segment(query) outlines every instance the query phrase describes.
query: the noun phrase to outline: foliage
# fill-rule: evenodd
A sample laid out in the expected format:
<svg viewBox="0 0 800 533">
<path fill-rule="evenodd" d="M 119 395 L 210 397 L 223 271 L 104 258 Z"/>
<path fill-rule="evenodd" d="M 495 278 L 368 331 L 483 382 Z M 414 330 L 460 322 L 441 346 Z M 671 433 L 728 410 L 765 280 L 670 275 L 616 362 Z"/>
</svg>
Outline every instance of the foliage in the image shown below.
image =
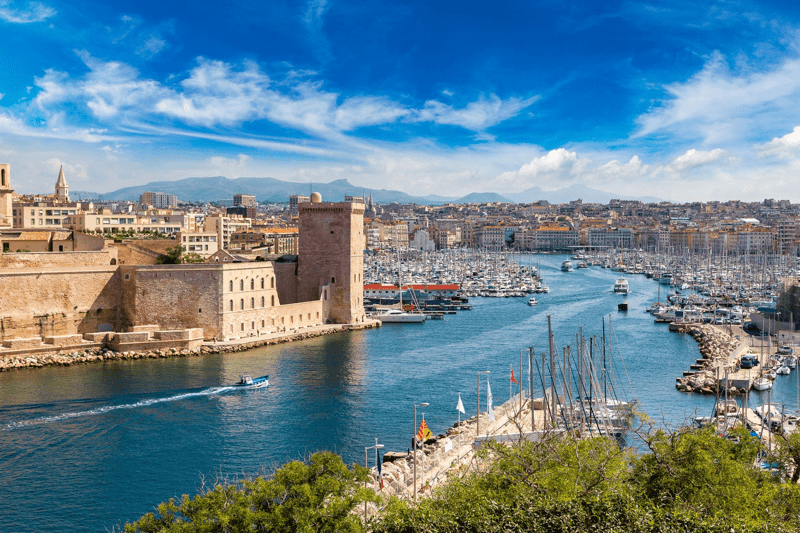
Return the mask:
<svg viewBox="0 0 800 533">
<path fill-rule="evenodd" d="M 180 245 L 175 246 L 166 248 L 166 253 L 158 257 L 157 264 L 179 264 L 183 262 L 183 255 L 185 251 L 184 247 Z"/>
<path fill-rule="evenodd" d="M 352 471 L 344 464 L 339 456 L 330 452 L 321 452 L 312 455 L 307 463 L 298 461 L 291 462 L 278 469 L 270 479 L 261 477 L 234 484 L 218 484 L 208 491 L 191 498 L 185 494 L 179 502 L 172 499 L 159 505 L 156 514 L 150 512 L 134 523 L 125 525 L 124 533 L 181 533 L 258 531 L 271 532 L 359 532 L 363 530 L 360 519 L 351 512 L 361 501 L 377 501 L 375 493 L 360 486 L 369 477 L 369 471 L 355 464 Z"/>
</svg>

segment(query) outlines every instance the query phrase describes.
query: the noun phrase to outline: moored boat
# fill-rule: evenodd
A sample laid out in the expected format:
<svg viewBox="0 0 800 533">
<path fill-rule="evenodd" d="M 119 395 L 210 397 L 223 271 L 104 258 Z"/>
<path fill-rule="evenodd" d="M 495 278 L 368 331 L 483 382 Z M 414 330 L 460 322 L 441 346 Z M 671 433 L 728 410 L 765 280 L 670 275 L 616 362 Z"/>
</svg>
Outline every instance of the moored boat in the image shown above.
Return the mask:
<svg viewBox="0 0 800 533">
<path fill-rule="evenodd" d="M 425 321 L 426 317 L 423 313 L 411 313 L 402 311 L 398 309 L 389 309 L 384 312 L 373 316 L 375 318 L 379 320 L 383 323 L 421 323 Z"/>
</svg>

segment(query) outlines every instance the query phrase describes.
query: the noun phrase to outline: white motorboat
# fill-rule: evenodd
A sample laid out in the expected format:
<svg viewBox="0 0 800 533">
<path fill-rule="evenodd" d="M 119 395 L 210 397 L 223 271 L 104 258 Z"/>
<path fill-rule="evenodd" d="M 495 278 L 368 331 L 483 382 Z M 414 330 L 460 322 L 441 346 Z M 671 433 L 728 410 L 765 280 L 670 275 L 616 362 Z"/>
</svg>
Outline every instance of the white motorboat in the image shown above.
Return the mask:
<svg viewBox="0 0 800 533">
<path fill-rule="evenodd" d="M 389 309 L 372 317 L 379 320 L 383 323 L 421 323 L 426 320 L 426 316 L 421 313 L 411 313 L 402 311 L 398 309 Z"/>
<path fill-rule="evenodd" d="M 572 272 L 573 270 L 573 266 L 572 262 L 568 259 L 566 259 L 562 262 L 561 266 L 561 270 L 565 272 Z"/>
<path fill-rule="evenodd" d="M 530 297 L 528 301 L 528 305 L 530 306 L 534 306 L 538 305 L 538 302 L 535 297 Z"/>
<path fill-rule="evenodd" d="M 631 292 L 629 286 L 628 280 L 624 278 L 619 278 L 614 285 L 613 292 L 620 294 L 627 294 Z"/>
</svg>

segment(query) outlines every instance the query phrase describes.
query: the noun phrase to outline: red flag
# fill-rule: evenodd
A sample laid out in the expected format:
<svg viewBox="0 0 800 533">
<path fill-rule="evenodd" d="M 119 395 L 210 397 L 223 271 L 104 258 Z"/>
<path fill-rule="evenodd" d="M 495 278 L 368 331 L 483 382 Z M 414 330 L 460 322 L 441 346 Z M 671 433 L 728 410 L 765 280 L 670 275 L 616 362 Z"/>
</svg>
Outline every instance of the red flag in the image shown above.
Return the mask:
<svg viewBox="0 0 800 533">
<path fill-rule="evenodd" d="M 513 366 L 511 366 L 511 369 L 510 382 L 517 384 L 518 384 L 517 380 L 515 378 L 513 370 Z"/>
</svg>

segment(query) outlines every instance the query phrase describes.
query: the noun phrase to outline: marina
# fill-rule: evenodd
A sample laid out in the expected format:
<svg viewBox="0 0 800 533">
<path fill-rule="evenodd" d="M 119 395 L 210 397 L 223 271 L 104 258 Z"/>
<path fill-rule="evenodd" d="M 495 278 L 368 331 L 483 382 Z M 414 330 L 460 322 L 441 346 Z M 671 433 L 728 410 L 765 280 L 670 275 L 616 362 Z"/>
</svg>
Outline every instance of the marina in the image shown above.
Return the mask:
<svg viewBox="0 0 800 533">
<path fill-rule="evenodd" d="M 0 502 L 0 530 L 22 532 L 47 530 L 98 531 L 138 517 L 168 498 L 197 492 L 203 477 L 252 475 L 320 449 L 336 451 L 348 462 L 363 462 L 363 447 L 378 438 L 385 450 L 407 455 L 415 427 L 413 405 L 430 403 L 420 411 L 434 435 L 444 435 L 458 421 L 457 403 L 460 392 L 469 419 L 477 413 L 476 372 L 491 371 L 481 378 L 481 410 L 485 412 L 487 375 L 498 407 L 509 401 L 509 365 L 525 389 L 529 388 L 528 354 L 531 346 L 540 366 L 543 352 L 549 358 L 548 314 L 559 358 L 570 345 L 573 373 L 578 372 L 576 335 L 588 340 L 605 336 L 615 387 L 614 401 L 634 402 L 658 424 L 675 427 L 714 413 L 715 394 L 686 394 L 675 389 L 675 379 L 700 357 L 698 342 L 689 335 L 672 332 L 645 311 L 658 299 L 659 284 L 643 275 L 628 277 L 632 292 L 625 297 L 629 312 L 617 312 L 620 297 L 609 290 L 620 274 L 597 265 L 567 273 L 560 270 L 564 255 L 521 255 L 515 260 L 548 281 L 549 293 L 537 293 L 538 306 L 528 306 L 528 293 L 523 297 L 469 297 L 470 311 L 444 315 L 443 320 L 422 324 L 355 331 L 232 353 L 209 354 L 201 357 L 114 361 L 66 367 L 56 366 L 0 374 L 0 477 L 7 494 Z M 781 403 L 786 413 L 797 411 L 795 373 L 775 378 L 771 391 L 749 393 L 749 409 L 765 403 Z M 230 394 L 242 374 L 258 375 L 269 372 L 270 385 L 247 394 Z M 569 418 L 579 424 L 584 412 L 604 410 L 577 401 Z M 585 379 L 595 392 L 603 386 L 602 362 Z M 589 341 L 596 361 L 601 361 L 598 341 Z M 543 397 L 541 383 L 534 382 L 534 398 Z M 88 513 L 84 502 L 98 502 Z M 24 506 L 29 510 L 23 517 L 15 510 Z M 481 422 L 481 435 L 490 427 Z"/>
</svg>

